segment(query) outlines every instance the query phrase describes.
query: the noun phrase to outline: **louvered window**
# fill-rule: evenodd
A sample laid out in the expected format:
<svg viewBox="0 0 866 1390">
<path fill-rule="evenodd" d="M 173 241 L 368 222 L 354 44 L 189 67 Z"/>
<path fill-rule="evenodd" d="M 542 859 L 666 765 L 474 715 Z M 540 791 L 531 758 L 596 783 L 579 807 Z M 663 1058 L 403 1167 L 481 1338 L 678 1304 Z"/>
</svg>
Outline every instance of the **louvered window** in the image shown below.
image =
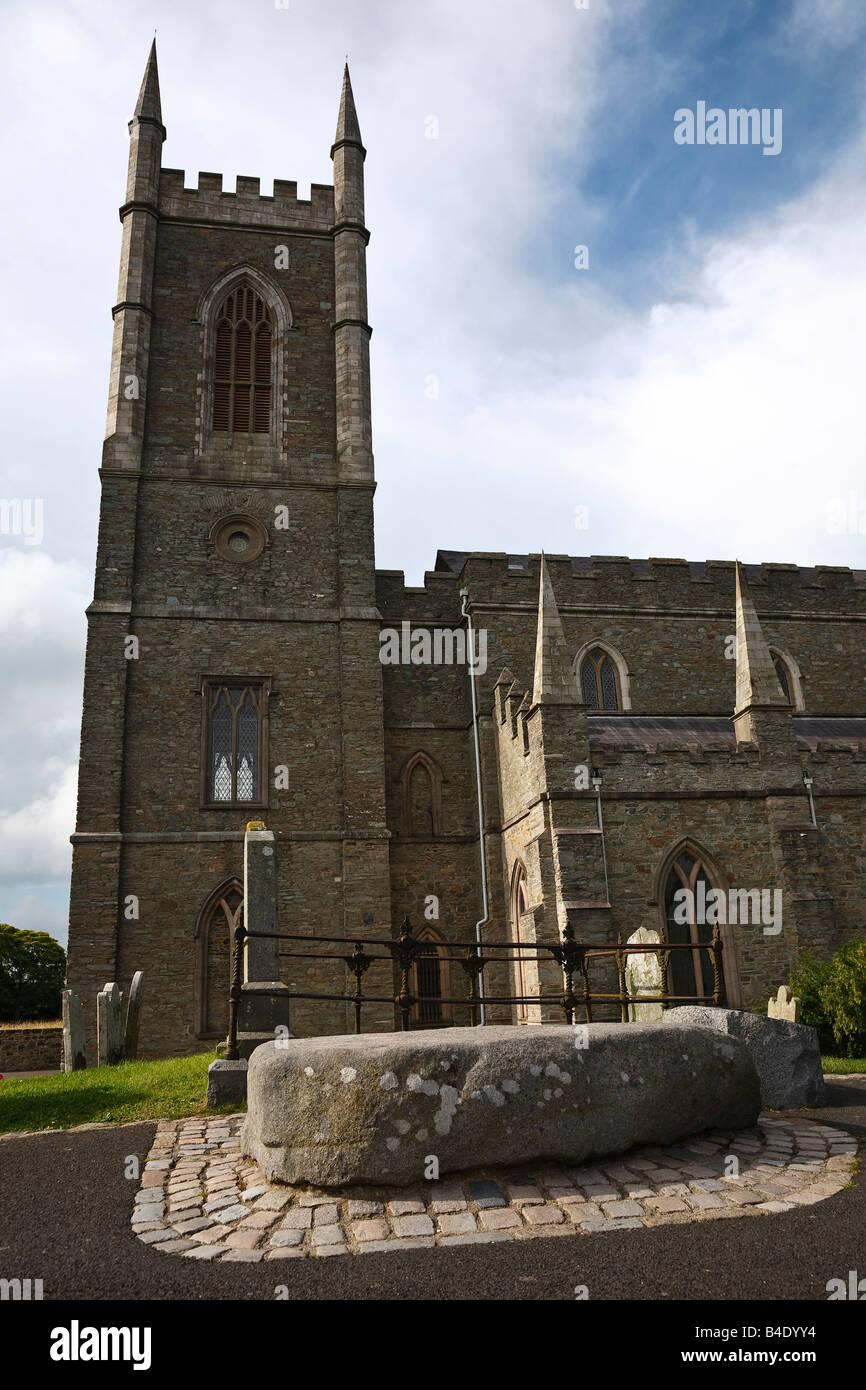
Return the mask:
<svg viewBox="0 0 866 1390">
<path fill-rule="evenodd" d="M 213 431 L 231 434 L 268 434 L 271 429 L 273 314 L 271 309 L 250 286 L 239 286 L 228 295 L 218 313 L 215 341 Z"/>
<path fill-rule="evenodd" d="M 584 659 L 581 668 L 581 685 L 584 702 L 590 709 L 615 710 L 620 709 L 620 701 L 618 680 L 614 663 L 605 651 L 600 648 L 593 648 Z"/>
<path fill-rule="evenodd" d="M 260 685 L 208 684 L 206 688 L 208 703 L 207 802 L 230 805 L 258 803 L 261 799 L 261 726 L 262 690 Z"/>
</svg>

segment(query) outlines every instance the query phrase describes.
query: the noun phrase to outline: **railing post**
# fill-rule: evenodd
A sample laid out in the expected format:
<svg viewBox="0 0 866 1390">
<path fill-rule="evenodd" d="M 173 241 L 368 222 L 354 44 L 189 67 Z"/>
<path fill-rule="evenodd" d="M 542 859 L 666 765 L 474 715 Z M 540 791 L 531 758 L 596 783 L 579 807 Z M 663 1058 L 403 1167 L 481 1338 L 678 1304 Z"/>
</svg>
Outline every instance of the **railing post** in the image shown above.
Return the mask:
<svg viewBox="0 0 866 1390">
<path fill-rule="evenodd" d="M 356 1034 L 361 1034 L 361 1010 L 363 1002 L 362 983 L 362 976 L 373 962 L 374 958 L 369 956 L 364 952 L 362 942 L 357 942 L 354 946 L 352 955 L 344 958 L 347 967 L 355 975 L 355 989 L 353 999 L 353 1004 L 355 1020 L 354 1029 Z"/>
<path fill-rule="evenodd" d="M 486 961 L 480 953 L 477 945 L 472 945 L 467 949 L 465 958 L 459 962 L 469 980 L 470 1006 L 473 1026 L 478 1026 L 478 1008 L 482 1000 L 478 986 L 479 978 L 483 971 Z"/>
<path fill-rule="evenodd" d="M 575 942 L 573 928 L 570 922 L 566 922 L 559 945 L 550 948 L 563 971 L 565 978 L 565 987 L 560 1002 L 565 1014 L 568 1025 L 573 1025 L 575 1008 L 578 1002 L 573 987 L 573 975 L 585 960 L 585 946 Z"/>
<path fill-rule="evenodd" d="M 592 1013 L 588 969 L 588 955 L 584 947 L 579 963 L 579 967 L 583 982 L 583 1003 L 585 1014 L 585 1022 L 588 1024 L 592 1023 Z"/>
<path fill-rule="evenodd" d="M 231 1061 L 238 1060 L 237 1038 L 238 1034 L 238 1015 L 241 992 L 242 961 L 246 929 L 243 922 L 243 909 L 241 905 L 238 915 L 238 923 L 234 930 L 231 985 L 229 999 L 229 1028 L 226 1044 L 225 1059 Z"/>
<path fill-rule="evenodd" d="M 408 1031 L 410 1026 L 410 1015 L 412 1007 L 418 1002 L 410 989 L 410 970 L 422 952 L 422 946 L 413 936 L 408 916 L 403 921 L 399 938 L 391 947 L 392 953 L 400 965 L 400 987 L 395 1002 L 401 1013 L 402 1031 Z"/>
<path fill-rule="evenodd" d="M 712 948 L 712 962 L 714 982 L 713 993 L 713 1002 L 716 1007 L 721 1007 L 723 987 L 722 956 L 723 944 L 718 921 L 713 927 Z"/>
</svg>

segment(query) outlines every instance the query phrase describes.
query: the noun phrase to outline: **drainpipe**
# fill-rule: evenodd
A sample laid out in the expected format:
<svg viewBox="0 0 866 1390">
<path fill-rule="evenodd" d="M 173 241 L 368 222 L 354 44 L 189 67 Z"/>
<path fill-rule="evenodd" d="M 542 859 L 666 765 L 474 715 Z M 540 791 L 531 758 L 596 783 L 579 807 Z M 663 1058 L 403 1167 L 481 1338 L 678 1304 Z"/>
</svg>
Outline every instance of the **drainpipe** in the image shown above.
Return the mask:
<svg viewBox="0 0 866 1390">
<path fill-rule="evenodd" d="M 467 663 L 470 679 L 474 741 L 479 837 L 480 862 L 483 916 L 475 925 L 475 933 L 479 954 L 482 946 L 481 928 L 489 921 L 489 909 L 484 828 L 484 816 L 477 701 L 474 669 L 475 653 L 474 628 L 468 606 L 469 588 L 459 590 L 462 601 L 461 612 L 468 624 L 468 658 Z M 483 972 L 478 973 L 478 996 L 480 1001 L 479 1018 L 482 1026 L 486 1023 Z"/>
<path fill-rule="evenodd" d="M 811 773 L 805 768 L 802 774 L 803 782 L 807 792 L 810 806 L 811 820 L 814 827 L 817 828 L 817 823 L 816 814 L 812 790 L 813 780 Z"/>
<path fill-rule="evenodd" d="M 602 777 L 598 768 L 593 768 L 591 776 L 592 784 L 596 792 L 597 808 L 597 821 L 599 830 L 601 834 L 601 844 L 603 863 L 606 901 L 610 902 L 607 862 L 601 796 Z"/>
</svg>

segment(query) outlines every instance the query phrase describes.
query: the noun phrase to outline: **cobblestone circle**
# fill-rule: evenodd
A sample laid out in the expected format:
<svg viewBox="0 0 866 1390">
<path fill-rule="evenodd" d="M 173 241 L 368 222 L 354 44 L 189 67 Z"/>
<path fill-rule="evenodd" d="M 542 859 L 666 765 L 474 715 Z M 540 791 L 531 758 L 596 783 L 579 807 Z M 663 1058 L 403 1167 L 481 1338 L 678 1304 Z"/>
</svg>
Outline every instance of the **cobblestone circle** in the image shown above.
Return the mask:
<svg viewBox="0 0 866 1390">
<path fill-rule="evenodd" d="M 754 1128 L 739 1132 L 712 1131 L 667 1147 L 642 1146 L 612 1160 L 583 1165 L 536 1163 L 522 1170 L 489 1168 L 407 1188 L 381 1190 L 346 1187 L 332 1191 L 267 1183 L 255 1162 L 241 1155 L 239 1136 L 243 1115 L 196 1120 L 160 1121 L 135 1200 L 131 1227 L 140 1240 L 165 1253 L 203 1260 L 252 1262 L 518 1240 L 747 1216 L 767 1216 L 822 1201 L 847 1185 L 856 1160 L 856 1139 L 838 1128 L 791 1116 L 763 1113 Z"/>
</svg>

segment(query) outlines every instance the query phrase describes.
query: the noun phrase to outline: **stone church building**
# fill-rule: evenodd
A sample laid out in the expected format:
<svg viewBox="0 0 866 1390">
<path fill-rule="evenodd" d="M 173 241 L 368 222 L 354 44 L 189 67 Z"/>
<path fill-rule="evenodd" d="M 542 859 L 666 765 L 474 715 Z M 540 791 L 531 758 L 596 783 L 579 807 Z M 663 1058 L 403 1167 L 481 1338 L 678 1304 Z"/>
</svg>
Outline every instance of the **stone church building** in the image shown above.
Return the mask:
<svg viewBox="0 0 866 1390">
<path fill-rule="evenodd" d="M 422 588 L 407 587 L 402 572 L 375 570 L 363 143 L 346 70 L 333 149 L 334 187 L 313 185 L 308 201 L 286 180 L 262 196 L 257 178 L 239 177 L 233 194 L 210 172 L 188 188 L 183 171 L 162 167 L 163 124 L 154 48 L 133 116 L 114 332 L 94 596 L 89 608 L 77 826 L 73 838 L 68 985 L 83 999 L 92 1046 L 97 990 L 146 972 L 142 1051 L 151 1055 L 205 1050 L 226 1034 L 230 931 L 241 899 L 245 825 L 258 819 L 276 834 L 280 930 L 328 937 L 393 937 L 405 915 L 429 937 L 435 992 L 463 997 L 466 983 L 437 940 L 554 942 L 569 922 L 579 942 L 610 943 L 643 931 L 698 944 L 712 931 L 697 909 L 710 891 L 741 908 L 722 924 L 725 996 L 731 1005 L 762 1008 L 804 947 L 826 956 L 864 928 L 862 857 L 866 824 L 866 574 L 837 567 L 440 552 Z M 343 964 L 284 959 L 283 979 L 298 993 L 343 993 Z M 345 1003 L 296 1000 L 290 1022 L 297 1034 L 348 1031 L 352 1012 Z M 704 994 L 707 952 L 675 952 L 666 983 L 673 994 Z M 530 959 L 492 972 L 488 993 L 537 994 L 540 967 Z M 490 1005 L 488 1020 L 537 1021 L 539 1006 Z M 415 1022 L 461 1021 L 459 1008 L 431 1003 Z M 403 660 L 383 660 L 382 632 L 400 633 Z M 457 658 L 471 622 L 477 672 Z"/>
</svg>

